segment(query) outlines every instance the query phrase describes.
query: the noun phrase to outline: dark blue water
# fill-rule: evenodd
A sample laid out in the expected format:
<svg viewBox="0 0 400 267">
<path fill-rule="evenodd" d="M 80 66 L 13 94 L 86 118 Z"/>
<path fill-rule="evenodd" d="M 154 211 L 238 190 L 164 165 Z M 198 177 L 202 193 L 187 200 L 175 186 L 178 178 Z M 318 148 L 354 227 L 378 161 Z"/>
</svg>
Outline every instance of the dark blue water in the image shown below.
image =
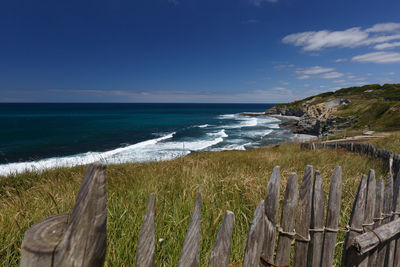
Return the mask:
<svg viewBox="0 0 400 267">
<path fill-rule="evenodd" d="M 279 128 L 279 120 L 267 117 L 259 118 L 239 116 L 240 112 L 263 112 L 273 104 L 53 104 L 40 104 L 0 104 L 0 162 L 4 168 L 4 163 L 23 162 L 43 159 L 41 165 L 50 165 L 57 161 L 62 165 L 73 165 L 89 162 L 100 158 L 112 162 L 127 162 L 170 159 L 193 152 L 209 150 L 244 149 L 252 147 L 258 147 L 285 139 L 284 130 Z M 19 164 L 17 169 L 23 165 Z"/>
</svg>

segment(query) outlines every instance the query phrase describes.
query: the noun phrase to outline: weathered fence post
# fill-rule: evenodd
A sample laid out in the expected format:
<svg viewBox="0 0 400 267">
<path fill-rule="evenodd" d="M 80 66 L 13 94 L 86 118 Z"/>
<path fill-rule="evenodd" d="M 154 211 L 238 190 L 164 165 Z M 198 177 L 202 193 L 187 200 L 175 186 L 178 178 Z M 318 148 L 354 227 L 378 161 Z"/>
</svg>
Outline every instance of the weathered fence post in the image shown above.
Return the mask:
<svg viewBox="0 0 400 267">
<path fill-rule="evenodd" d="M 194 209 L 184 242 L 179 261 L 177 267 L 194 267 L 198 266 L 199 262 L 200 255 L 201 235 L 201 192 L 199 192 L 197 196 L 195 204 Z"/>
<path fill-rule="evenodd" d="M 375 229 L 381 225 L 381 222 L 383 218 L 382 215 L 383 208 L 384 190 L 384 182 L 382 178 L 380 178 L 377 183 L 376 188 L 376 202 L 375 200 L 374 222 L 373 229 Z M 369 258 L 369 264 L 372 266 L 377 266 L 378 247 L 372 251 Z"/>
<path fill-rule="evenodd" d="M 260 257 L 263 245 L 264 233 L 265 226 L 264 225 L 265 221 L 264 218 L 265 217 L 264 210 L 264 200 L 262 200 L 257 207 L 256 211 L 255 211 L 253 220 L 251 224 L 246 247 L 245 252 L 244 261 L 242 267 L 258 267 L 260 262 Z"/>
<path fill-rule="evenodd" d="M 311 214 L 313 178 L 313 168 L 310 164 L 306 168 L 302 182 L 300 190 L 299 204 L 298 207 L 296 224 L 295 247 L 293 261 L 293 266 L 305 267 L 307 264 L 307 260 L 308 250 L 310 239 L 309 231 L 311 218 Z"/>
<path fill-rule="evenodd" d="M 400 173 L 397 173 L 397 176 L 395 180 L 394 199 L 393 204 L 394 204 L 393 211 L 393 216 L 392 220 L 395 220 L 400 217 Z M 393 266 L 396 267 L 400 267 L 400 243 L 399 239 L 391 241 L 396 244 L 395 245 L 395 249 L 393 253 L 393 259 L 394 257 Z"/>
<path fill-rule="evenodd" d="M 142 267 L 148 267 L 155 266 L 155 206 L 156 198 L 153 192 L 150 197 L 144 218 L 142 224 L 138 240 L 138 243 L 136 251 L 135 266 Z"/>
<path fill-rule="evenodd" d="M 273 258 L 275 246 L 276 232 L 276 227 L 278 220 L 279 199 L 280 193 L 280 166 L 275 166 L 273 172 L 268 183 L 265 201 L 266 204 L 264 205 L 265 215 L 263 219 L 265 220 L 264 227 L 264 238 L 262 252 L 263 257 L 267 259 L 268 261 L 273 262 Z"/>
<path fill-rule="evenodd" d="M 211 255 L 209 265 L 211 267 L 228 266 L 230 253 L 232 236 L 234 224 L 234 213 L 230 211 L 226 211 L 224 218 L 217 236 Z"/>
<path fill-rule="evenodd" d="M 391 174 L 389 173 L 386 179 L 386 184 L 384 192 L 383 209 L 382 218 L 383 216 L 382 224 L 385 224 L 389 222 L 391 217 L 392 208 L 393 202 L 393 179 Z M 377 267 L 381 267 L 384 266 L 385 260 L 387 258 L 386 255 L 389 254 L 388 252 L 390 245 L 391 244 L 380 244 L 378 247 L 378 254 L 376 264 Z"/>
<path fill-rule="evenodd" d="M 375 171 L 371 169 L 369 173 L 367 184 L 367 191 L 365 208 L 364 221 L 362 225 L 364 230 L 364 232 L 373 230 L 374 220 L 373 221 L 375 209 L 376 193 L 376 186 Z M 366 267 L 370 266 L 369 264 L 369 260 L 368 253 L 362 260 L 359 265 L 361 267 Z"/>
<path fill-rule="evenodd" d="M 341 189 L 342 185 L 342 171 L 340 166 L 337 166 L 334 171 L 331 181 L 330 188 L 328 203 L 325 232 L 322 257 L 321 266 L 328 267 L 332 266 L 334 258 L 334 253 L 336 242 L 340 210 L 341 195 L 342 191 Z"/>
<path fill-rule="evenodd" d="M 343 258 L 343 262 L 344 266 L 353 266 L 359 263 L 361 259 L 355 259 L 347 255 L 347 254 L 352 243 L 351 242 L 353 238 L 359 234 L 363 233 L 363 229 L 362 226 L 364 219 L 366 201 L 367 187 L 367 178 L 364 174 L 359 185 L 358 190 L 356 197 L 354 201 L 352 212 L 350 219 L 348 228 L 349 232 L 347 233 L 344 245 Z"/>
<path fill-rule="evenodd" d="M 22 245 L 20 266 L 40 267 L 61 266 L 81 266 L 86 267 L 103 266 L 105 257 L 106 247 L 106 193 L 105 184 L 106 180 L 105 171 L 105 166 L 100 164 L 93 164 L 88 167 L 77 196 L 75 205 L 71 215 L 65 214 L 52 216 L 39 222 L 26 231 Z"/>
<path fill-rule="evenodd" d="M 385 243 L 399 235 L 400 231 L 400 219 L 393 220 L 389 223 L 382 225 L 373 231 L 368 232 L 357 236 L 352 240 L 351 245 L 349 249 L 349 256 L 356 258 L 361 258 L 372 250 L 376 248 L 380 244 Z M 393 266 L 391 263 L 387 266 Z M 373 266 L 372 264 L 368 266 Z"/>
<path fill-rule="evenodd" d="M 296 212 L 298 195 L 298 182 L 296 173 L 292 173 L 289 178 L 287 183 L 282 210 L 281 217 L 280 230 L 278 230 L 279 234 L 278 244 L 276 256 L 276 265 L 289 265 L 290 257 L 290 252 L 291 244 L 294 228 L 294 221 Z"/>
<path fill-rule="evenodd" d="M 311 227 L 310 231 L 311 238 L 310 251 L 309 256 L 308 265 L 313 267 L 316 266 L 320 266 L 321 261 L 323 241 L 324 229 L 324 209 L 325 207 L 324 194 L 322 186 L 322 180 L 319 171 L 316 171 L 315 174 L 312 203 L 311 220 Z"/>
</svg>

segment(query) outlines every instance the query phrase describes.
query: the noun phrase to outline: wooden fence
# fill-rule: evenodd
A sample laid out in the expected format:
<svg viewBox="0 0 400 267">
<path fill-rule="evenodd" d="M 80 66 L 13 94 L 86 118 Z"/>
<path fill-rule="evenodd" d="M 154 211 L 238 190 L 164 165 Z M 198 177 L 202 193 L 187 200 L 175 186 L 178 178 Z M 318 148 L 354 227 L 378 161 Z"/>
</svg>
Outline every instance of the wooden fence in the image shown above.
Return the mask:
<svg viewBox="0 0 400 267">
<path fill-rule="evenodd" d="M 297 173 L 292 173 L 288 179 L 279 222 L 280 176 L 280 167 L 276 166 L 273 171 L 267 186 L 265 200 L 261 200 L 255 211 L 248 235 L 243 260 L 235 263 L 229 263 L 232 236 L 234 225 L 234 214 L 230 211 L 226 211 L 209 259 L 209 266 L 233 266 L 241 263 L 244 266 L 333 266 L 338 231 L 346 231 L 346 237 L 342 258 L 342 266 L 399 266 L 400 254 L 400 193 L 400 174 L 394 182 L 392 175 L 388 174 L 385 186 L 382 178 L 376 181 L 374 170 L 370 170 L 368 176 L 362 177 L 354 203 L 349 223 L 346 227 L 339 227 L 340 205 L 342 188 L 342 171 L 340 166 L 336 167 L 331 178 L 327 207 L 325 212 L 324 193 L 322 187 L 322 179 L 319 171 L 314 171 L 312 166 L 307 166 L 299 190 Z M 105 257 L 106 245 L 106 211 L 105 166 L 98 164 L 88 166 L 71 215 L 63 214 L 50 217 L 34 225 L 25 232 L 21 253 L 21 266 L 103 266 Z M 155 266 L 155 219 L 156 195 L 151 194 L 138 238 L 135 266 Z M 198 266 L 200 257 L 201 225 L 201 193 L 199 191 L 179 260 L 178 266 Z"/>
<path fill-rule="evenodd" d="M 301 149 L 313 149 L 311 150 L 320 149 L 343 149 L 349 152 L 353 152 L 365 155 L 382 160 L 387 166 L 390 172 L 394 174 L 398 173 L 400 169 L 400 155 L 388 150 L 380 148 L 368 143 L 359 142 L 343 141 L 328 141 L 324 142 L 317 142 L 301 143 L 300 145 Z"/>
</svg>

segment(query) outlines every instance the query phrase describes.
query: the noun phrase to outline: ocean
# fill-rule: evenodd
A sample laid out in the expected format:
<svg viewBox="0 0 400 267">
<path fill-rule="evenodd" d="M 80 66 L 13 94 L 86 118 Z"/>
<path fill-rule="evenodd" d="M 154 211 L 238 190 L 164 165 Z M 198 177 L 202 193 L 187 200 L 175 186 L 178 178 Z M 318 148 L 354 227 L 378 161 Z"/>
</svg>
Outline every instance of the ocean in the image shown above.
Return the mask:
<svg viewBox="0 0 400 267">
<path fill-rule="evenodd" d="M 2 103 L 0 109 L 0 175 L 4 176 L 29 170 L 40 170 L 62 166 L 72 166 L 100 161 L 108 163 L 118 163 L 169 160 L 196 152 L 207 151 L 242 150 L 264 146 L 292 138 L 295 136 L 287 130 L 279 127 L 280 120 L 272 117 L 254 117 L 238 115 L 242 112 L 262 113 L 274 104 L 150 104 L 78 103 L 18 103 L 8 104 Z"/>
</svg>

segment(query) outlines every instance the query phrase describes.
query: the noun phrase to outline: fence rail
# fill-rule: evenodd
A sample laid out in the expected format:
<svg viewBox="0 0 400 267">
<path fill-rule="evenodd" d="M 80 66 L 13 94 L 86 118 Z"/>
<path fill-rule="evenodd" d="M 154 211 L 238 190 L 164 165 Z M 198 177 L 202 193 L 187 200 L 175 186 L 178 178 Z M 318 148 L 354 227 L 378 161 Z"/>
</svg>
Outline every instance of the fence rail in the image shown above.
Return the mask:
<svg viewBox="0 0 400 267">
<path fill-rule="evenodd" d="M 325 213 L 324 196 L 321 174 L 310 166 L 306 167 L 300 188 L 296 173 L 292 173 L 288 179 L 279 222 L 280 167 L 276 166 L 273 170 L 267 186 L 265 199 L 260 201 L 255 211 L 248 235 L 246 247 L 242 261 L 229 265 L 229 259 L 234 223 L 234 214 L 230 211 L 226 212 L 211 253 L 209 266 L 231 266 L 241 263 L 243 267 L 264 266 L 333 266 L 338 231 L 346 231 L 346 238 L 342 258 L 342 266 L 398 266 L 400 257 L 399 235 L 400 231 L 400 173 L 394 183 L 390 172 L 386 179 L 386 187 L 382 179 L 376 180 L 374 171 L 370 170 L 368 176 L 363 176 L 359 185 L 349 222 L 345 228 L 339 227 L 339 221 L 342 186 L 342 170 L 340 166 L 335 168 L 331 180 L 327 208 Z M 104 265 L 106 246 L 106 209 L 105 166 L 98 164 L 88 166 L 71 215 L 63 214 L 50 217 L 34 225 L 25 232 L 21 253 L 21 266 L 83 266 L 88 267 Z M 156 195 L 151 193 L 138 239 L 135 265 L 146 267 L 155 266 L 155 233 Z M 198 266 L 200 257 L 201 231 L 201 193 L 199 191 L 179 260 L 178 266 Z M 294 241 L 294 249 L 290 248 Z"/>
</svg>

